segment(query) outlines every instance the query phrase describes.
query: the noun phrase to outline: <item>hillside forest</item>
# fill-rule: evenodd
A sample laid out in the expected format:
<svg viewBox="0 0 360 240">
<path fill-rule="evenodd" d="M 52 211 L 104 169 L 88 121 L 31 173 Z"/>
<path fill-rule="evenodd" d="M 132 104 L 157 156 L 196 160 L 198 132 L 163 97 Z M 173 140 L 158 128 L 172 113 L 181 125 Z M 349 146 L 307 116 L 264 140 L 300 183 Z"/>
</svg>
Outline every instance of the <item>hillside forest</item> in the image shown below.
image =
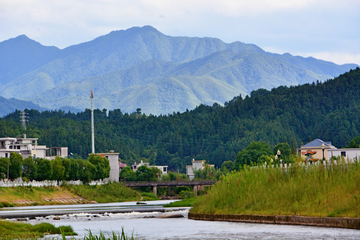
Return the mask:
<svg viewBox="0 0 360 240">
<path fill-rule="evenodd" d="M 281 86 L 270 90 L 260 89 L 251 92 L 250 96 L 237 96 L 222 106 L 216 103 L 211 106 L 199 105 L 195 109 L 159 116 L 142 114 L 140 109 L 132 114 L 124 113 L 119 109 L 109 111 L 105 109 L 94 109 L 95 127 L 95 146 L 96 152 L 107 152 L 111 150 L 119 152 L 121 160 L 129 165 L 142 160 L 153 165 L 168 165 L 170 170 L 174 171 L 185 172 L 186 165 L 191 164 L 192 159 L 200 160 L 204 159 L 218 167 L 228 160 L 235 161 L 239 152 L 254 142 L 265 142 L 272 148 L 279 143 L 288 142 L 293 150 L 313 139 L 317 138 L 327 141 L 331 141 L 333 145 L 339 148 L 348 146 L 351 140 L 360 135 L 360 68 L 356 68 L 334 79 L 321 82 L 288 87 Z M 91 138 L 90 117 L 91 111 L 87 109 L 77 114 L 63 111 L 40 111 L 25 109 L 29 116 L 26 130 L 21 127 L 19 110 L 9 114 L 0 120 L 0 136 L 19 137 L 25 134 L 29 137 L 37 137 L 39 144 L 55 147 L 64 146 L 76 157 L 86 159 L 91 151 Z"/>
</svg>

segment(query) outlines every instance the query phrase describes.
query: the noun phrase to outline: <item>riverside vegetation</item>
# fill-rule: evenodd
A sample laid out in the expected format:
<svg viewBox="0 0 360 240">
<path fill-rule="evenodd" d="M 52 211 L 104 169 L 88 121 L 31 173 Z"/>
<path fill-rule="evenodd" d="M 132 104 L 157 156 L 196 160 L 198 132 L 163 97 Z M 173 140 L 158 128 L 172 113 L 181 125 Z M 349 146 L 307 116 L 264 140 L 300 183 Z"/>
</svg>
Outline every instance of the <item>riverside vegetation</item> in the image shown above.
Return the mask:
<svg viewBox="0 0 360 240">
<path fill-rule="evenodd" d="M 360 217 L 360 165 L 358 161 L 356 163 L 347 165 L 335 164 L 328 168 L 321 164 L 317 166 L 310 165 L 307 169 L 297 165 L 285 171 L 280 168 L 270 168 L 256 167 L 251 169 L 246 167 L 240 171 L 231 173 L 221 177 L 221 181 L 217 182 L 208 192 L 207 194 L 200 197 L 191 210 L 194 213 L 219 214 L 238 214 L 261 215 L 293 215 L 327 217 L 349 217 L 353 218 Z"/>
<path fill-rule="evenodd" d="M 47 223 L 42 223 L 34 225 L 25 223 L 12 222 L 0 220 L 0 239 L 28 239 L 32 238 L 34 239 L 39 237 L 43 239 L 44 235 L 51 234 L 76 235 L 71 226 L 63 226 L 55 227 L 54 225 Z"/>
</svg>

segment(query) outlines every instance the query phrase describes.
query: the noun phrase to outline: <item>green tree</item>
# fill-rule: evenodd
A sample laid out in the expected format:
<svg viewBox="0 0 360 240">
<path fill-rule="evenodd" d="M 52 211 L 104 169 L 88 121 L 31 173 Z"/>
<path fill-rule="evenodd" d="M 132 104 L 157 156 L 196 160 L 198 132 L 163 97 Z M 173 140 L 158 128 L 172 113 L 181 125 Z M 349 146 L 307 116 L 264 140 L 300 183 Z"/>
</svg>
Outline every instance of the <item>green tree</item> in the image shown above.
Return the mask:
<svg viewBox="0 0 360 240">
<path fill-rule="evenodd" d="M 10 160 L 9 158 L 1 157 L 0 160 L 0 177 L 3 178 L 7 178 L 8 168 L 10 164 Z"/>
<path fill-rule="evenodd" d="M 291 153 L 292 155 L 296 155 L 296 150 L 293 138 L 291 138 Z"/>
<path fill-rule="evenodd" d="M 277 151 L 279 150 L 281 154 L 279 155 L 280 159 L 282 159 L 284 163 L 286 163 L 288 159 L 290 154 L 291 154 L 291 150 L 289 145 L 286 143 L 280 143 L 278 144 L 273 148 L 273 152 L 274 156 L 277 155 Z"/>
<path fill-rule="evenodd" d="M 216 169 L 212 166 L 206 163 L 203 169 L 198 169 L 193 171 L 195 176 L 195 179 L 201 179 L 206 180 L 215 179 L 216 177 Z"/>
<path fill-rule="evenodd" d="M 15 179 L 19 177 L 21 177 L 22 167 L 23 162 L 23 158 L 21 154 L 14 152 L 12 152 L 10 156 L 9 176 L 10 179 Z"/>
<path fill-rule="evenodd" d="M 142 165 L 137 169 L 136 174 L 137 178 L 135 179 L 138 181 L 156 181 L 157 179 L 154 175 L 154 174 L 151 168 L 147 167 L 146 165 Z"/>
<path fill-rule="evenodd" d="M 106 178 L 108 178 L 110 173 L 110 169 L 109 160 L 106 158 L 99 155 L 94 154 L 90 154 L 88 158 L 88 161 L 94 165 L 95 169 L 95 170 L 93 173 L 93 180 L 98 180 Z"/>
<path fill-rule="evenodd" d="M 29 180 L 36 179 L 37 177 L 37 168 L 36 164 L 34 160 L 31 156 L 30 156 L 25 159 L 24 158 L 23 167 L 22 174 L 23 172 L 23 177 L 25 177 Z"/>
<path fill-rule="evenodd" d="M 125 180 L 128 181 L 135 181 L 136 179 L 136 173 L 130 168 L 132 167 L 127 166 L 123 168 L 120 173 L 120 178 Z"/>
<path fill-rule="evenodd" d="M 229 160 L 230 161 L 227 161 L 223 162 L 221 166 L 221 170 L 224 172 L 231 172 L 233 170 L 234 166 L 234 162 L 233 162 Z"/>
<path fill-rule="evenodd" d="M 51 180 L 52 174 L 52 165 L 50 160 L 42 158 L 36 158 L 35 161 L 37 168 L 37 172 L 38 174 L 35 180 L 39 181 L 50 180 Z"/>
<path fill-rule="evenodd" d="M 65 168 L 62 164 L 62 161 L 60 157 L 58 156 L 56 156 L 54 160 L 51 161 L 52 165 L 52 170 L 53 174 L 52 175 L 52 179 L 55 180 L 59 181 L 64 179 Z"/>
<path fill-rule="evenodd" d="M 350 141 L 348 146 L 346 147 L 349 148 L 360 148 L 360 136 L 357 136 Z"/>
<path fill-rule="evenodd" d="M 68 158 L 61 158 L 62 164 L 63 167 L 65 168 L 64 175 L 63 179 L 66 180 L 70 180 L 71 163 L 71 160 Z"/>
<path fill-rule="evenodd" d="M 80 180 L 80 162 L 84 160 L 80 159 L 72 159 L 71 158 L 70 163 L 69 180 Z"/>
<path fill-rule="evenodd" d="M 93 180 L 99 180 L 94 178 L 94 173 L 96 174 L 97 169 L 96 169 L 95 165 L 93 165 L 90 161 L 82 160 L 79 163 L 80 179 L 85 185 Z"/>
<path fill-rule="evenodd" d="M 267 156 L 272 155 L 272 152 L 269 145 L 265 142 L 257 142 L 259 141 L 251 143 L 248 147 L 247 147 L 238 153 L 237 157 L 235 161 L 235 169 L 238 169 L 244 165 L 259 164 L 263 164 L 263 162 L 259 161 L 259 158 L 263 155 Z"/>
</svg>

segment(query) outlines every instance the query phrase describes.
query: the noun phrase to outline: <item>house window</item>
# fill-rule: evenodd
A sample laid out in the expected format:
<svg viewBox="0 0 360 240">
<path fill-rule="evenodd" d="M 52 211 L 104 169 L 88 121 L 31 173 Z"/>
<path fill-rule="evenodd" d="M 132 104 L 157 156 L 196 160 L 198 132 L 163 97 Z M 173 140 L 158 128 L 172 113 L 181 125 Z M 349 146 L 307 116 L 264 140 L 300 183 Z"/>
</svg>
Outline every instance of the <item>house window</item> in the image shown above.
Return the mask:
<svg viewBox="0 0 360 240">
<path fill-rule="evenodd" d="M 344 150 L 342 153 L 341 151 L 341 156 L 346 157 L 346 152 Z"/>
<path fill-rule="evenodd" d="M 163 172 L 166 172 L 167 171 L 167 167 L 163 167 Z"/>
<path fill-rule="evenodd" d="M 8 157 L 8 153 L 5 153 L 5 157 L 7 158 Z"/>
<path fill-rule="evenodd" d="M 104 156 L 107 158 L 108 160 L 108 156 Z"/>
</svg>

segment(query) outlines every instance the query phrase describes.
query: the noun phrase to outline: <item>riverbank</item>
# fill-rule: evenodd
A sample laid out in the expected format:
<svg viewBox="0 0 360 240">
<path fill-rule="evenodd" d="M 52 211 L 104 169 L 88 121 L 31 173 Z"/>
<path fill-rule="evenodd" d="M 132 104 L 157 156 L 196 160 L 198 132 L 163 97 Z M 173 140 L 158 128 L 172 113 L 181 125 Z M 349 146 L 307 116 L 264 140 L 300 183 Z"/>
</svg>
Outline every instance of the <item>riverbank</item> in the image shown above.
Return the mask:
<svg viewBox="0 0 360 240">
<path fill-rule="evenodd" d="M 355 218 L 360 218 L 360 163 L 355 164 L 341 165 L 339 164 L 326 168 L 322 165 L 305 168 L 300 166 L 296 166 L 289 168 L 285 171 L 278 168 L 257 168 L 247 169 L 234 173 L 225 176 L 210 189 L 206 195 L 200 197 L 191 210 L 192 213 L 205 214 L 227 214 L 250 215 L 283 216 L 330 217 Z"/>
<path fill-rule="evenodd" d="M 80 196 L 73 193 L 66 188 L 58 187 L 15 187 L 7 188 L 9 187 L 0 188 L 0 207 L 19 206 L 25 206 L 48 205 L 52 205 L 75 204 L 79 204 L 88 202 L 88 200 Z"/>
<path fill-rule="evenodd" d="M 109 184 L 89 186 L 90 185 L 77 185 L 42 187 L 23 186 L 15 187 L 6 187 L 0 188 L 0 207 L 26 206 L 49 205 L 82 204 L 91 203 L 121 202 L 126 201 L 152 200 L 157 198 L 149 194 L 144 194 L 144 196 L 140 193 L 127 187 L 120 183 L 109 183 Z"/>
<path fill-rule="evenodd" d="M 293 216 L 276 216 L 254 215 L 249 215 L 227 214 L 209 214 L 191 213 L 188 214 L 188 218 L 194 220 L 220 221 L 234 222 L 255 223 L 269 224 L 292 225 L 314 226 L 327 227 L 345 228 L 356 229 L 360 229 L 360 218 L 354 218 L 322 217 L 315 217 Z"/>
</svg>

